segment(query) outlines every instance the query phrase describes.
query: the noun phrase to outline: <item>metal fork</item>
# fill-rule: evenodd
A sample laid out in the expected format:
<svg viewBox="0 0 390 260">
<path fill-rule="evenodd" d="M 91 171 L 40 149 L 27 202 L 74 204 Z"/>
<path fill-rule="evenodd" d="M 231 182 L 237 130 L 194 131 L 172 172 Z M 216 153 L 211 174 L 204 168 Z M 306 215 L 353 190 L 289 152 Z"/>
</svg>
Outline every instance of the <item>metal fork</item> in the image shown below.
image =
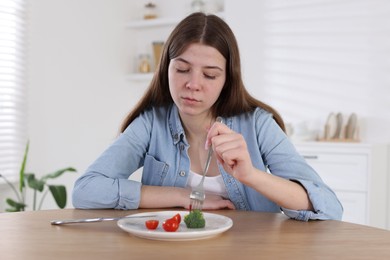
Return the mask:
<svg viewBox="0 0 390 260">
<path fill-rule="evenodd" d="M 190 211 L 193 210 L 202 210 L 203 203 L 205 199 L 204 184 L 205 176 L 208 170 L 210 163 L 213 151 L 211 145 L 208 149 L 208 154 L 204 169 L 203 170 L 202 178 L 199 184 L 196 186 L 192 188 L 192 192 L 190 194 L 190 202 L 191 200 L 190 207 Z M 221 117 L 217 117 L 216 121 L 221 123 L 223 122 Z"/>
</svg>

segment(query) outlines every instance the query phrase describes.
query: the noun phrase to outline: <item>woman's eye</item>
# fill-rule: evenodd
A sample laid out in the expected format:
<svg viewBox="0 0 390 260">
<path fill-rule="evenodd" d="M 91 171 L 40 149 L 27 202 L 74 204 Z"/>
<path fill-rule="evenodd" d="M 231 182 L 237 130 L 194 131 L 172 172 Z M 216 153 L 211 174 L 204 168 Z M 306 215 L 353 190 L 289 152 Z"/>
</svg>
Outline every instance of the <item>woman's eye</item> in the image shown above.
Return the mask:
<svg viewBox="0 0 390 260">
<path fill-rule="evenodd" d="M 181 73 L 185 73 L 189 71 L 188 69 L 178 69 L 177 67 L 176 72 Z"/>
<path fill-rule="evenodd" d="M 214 79 L 217 77 L 212 75 L 206 74 L 204 74 L 204 76 L 208 79 Z"/>
</svg>

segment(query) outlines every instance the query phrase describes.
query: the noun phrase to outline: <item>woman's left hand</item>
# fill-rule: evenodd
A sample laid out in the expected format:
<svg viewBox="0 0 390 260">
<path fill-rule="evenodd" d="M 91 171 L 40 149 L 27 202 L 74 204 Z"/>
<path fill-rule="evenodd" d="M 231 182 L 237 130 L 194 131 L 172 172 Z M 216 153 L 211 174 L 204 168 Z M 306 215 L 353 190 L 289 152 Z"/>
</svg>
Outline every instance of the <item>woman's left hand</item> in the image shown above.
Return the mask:
<svg viewBox="0 0 390 260">
<path fill-rule="evenodd" d="M 241 134 L 235 132 L 222 123 L 217 122 L 212 125 L 209 131 L 207 137 L 206 146 L 211 145 L 215 155 L 218 161 L 228 173 L 241 182 L 246 183 L 249 181 L 250 176 L 254 169 L 252 163 L 247 147 L 246 141 Z"/>
<path fill-rule="evenodd" d="M 208 193 L 206 193 L 206 197 L 203 203 L 202 209 L 207 210 L 213 210 L 226 209 L 230 209 L 234 210 L 235 208 L 234 204 L 228 199 L 222 197 L 222 196 L 214 194 Z M 189 209 L 189 204 L 188 207 L 184 207 L 187 209 Z"/>
</svg>

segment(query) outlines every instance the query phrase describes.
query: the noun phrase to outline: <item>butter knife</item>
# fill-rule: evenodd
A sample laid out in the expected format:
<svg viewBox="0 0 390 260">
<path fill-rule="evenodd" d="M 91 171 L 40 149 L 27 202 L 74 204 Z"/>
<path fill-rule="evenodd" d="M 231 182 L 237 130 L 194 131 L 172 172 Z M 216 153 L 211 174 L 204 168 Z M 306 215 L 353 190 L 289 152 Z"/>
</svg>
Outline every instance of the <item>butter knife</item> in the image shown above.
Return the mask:
<svg viewBox="0 0 390 260">
<path fill-rule="evenodd" d="M 121 219 L 134 218 L 149 218 L 158 216 L 156 215 L 129 215 L 131 216 L 119 217 L 103 217 L 93 218 L 73 219 L 57 220 L 53 220 L 50 222 L 52 226 L 53 225 L 73 224 L 76 223 L 91 223 L 95 222 L 112 221 L 116 221 Z"/>
</svg>

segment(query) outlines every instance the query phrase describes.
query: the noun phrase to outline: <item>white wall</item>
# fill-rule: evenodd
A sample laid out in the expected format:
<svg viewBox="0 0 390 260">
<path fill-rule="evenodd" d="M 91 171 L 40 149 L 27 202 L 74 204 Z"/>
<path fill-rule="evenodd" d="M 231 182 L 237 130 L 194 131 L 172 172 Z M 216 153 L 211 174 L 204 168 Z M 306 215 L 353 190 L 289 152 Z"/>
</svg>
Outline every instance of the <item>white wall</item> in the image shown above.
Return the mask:
<svg viewBox="0 0 390 260">
<path fill-rule="evenodd" d="M 78 173 L 68 173 L 57 181 L 67 184 L 69 196 L 68 207 L 71 207 L 70 196 L 74 181 L 117 135 L 120 122 L 126 113 L 137 101 L 144 89 L 126 80 L 126 76 L 133 61 L 132 56 L 127 47 L 132 43 L 132 39 L 124 25 L 130 17 L 139 14 L 140 1 L 123 0 L 31 0 L 29 7 L 29 20 L 30 24 L 28 85 L 30 156 L 27 169 L 41 175 L 63 167 L 72 166 L 78 169 Z M 236 33 L 242 51 L 246 84 L 251 92 L 275 106 L 286 116 L 287 121 L 299 118 L 299 113 L 303 113 L 301 120 L 318 121 L 324 120 L 329 111 L 356 111 L 363 115 L 366 123 L 364 137 L 368 141 L 378 141 L 390 142 L 390 128 L 389 85 L 382 80 L 379 84 L 367 85 L 346 97 L 348 106 L 345 108 L 345 99 L 326 100 L 310 91 L 299 92 L 287 102 L 271 94 L 270 85 L 265 86 L 266 78 L 260 73 L 265 66 L 262 62 L 264 44 L 262 37 L 265 26 L 262 5 L 267 1 L 251 1 L 244 5 L 242 1 L 226 0 L 226 19 Z M 307 113 L 295 105 L 302 99 L 315 100 Z M 361 108 L 361 92 L 370 94 L 369 103 Z M 45 208 L 56 208 L 49 197 Z M 381 80 L 384 72 L 376 71 L 376 76 L 380 75 Z M 178 11 L 172 0 L 169 6 Z M 171 9 L 164 6 L 164 12 Z M 377 76 L 372 82 L 379 82 Z M 330 98 L 338 95 L 331 93 Z"/>
<path fill-rule="evenodd" d="M 120 123 L 126 113 L 136 101 L 143 91 L 131 86 L 125 77 L 129 64 L 126 48 L 126 30 L 124 25 L 131 11 L 130 1 L 116 0 L 79 0 L 75 1 L 61 0 L 30 0 L 29 81 L 29 122 L 30 154 L 28 168 L 38 174 L 47 173 L 63 167 L 73 166 L 78 170 L 78 174 L 70 173 L 59 178 L 58 182 L 65 182 L 68 187 L 68 206 L 71 206 L 70 195 L 74 181 L 117 135 Z"/>
<path fill-rule="evenodd" d="M 329 112 L 340 112 L 347 116 L 354 111 L 360 119 L 362 142 L 390 143 L 390 2 L 386 0 L 332 1 L 320 1 L 304 0 L 296 1 L 272 0 L 253 1 L 250 5 L 243 5 L 243 1 L 226 0 L 226 18 L 236 35 L 240 45 L 246 86 L 254 95 L 275 107 L 282 115 L 286 122 L 296 125 L 306 123 L 315 130 L 322 131 Z"/>
</svg>

